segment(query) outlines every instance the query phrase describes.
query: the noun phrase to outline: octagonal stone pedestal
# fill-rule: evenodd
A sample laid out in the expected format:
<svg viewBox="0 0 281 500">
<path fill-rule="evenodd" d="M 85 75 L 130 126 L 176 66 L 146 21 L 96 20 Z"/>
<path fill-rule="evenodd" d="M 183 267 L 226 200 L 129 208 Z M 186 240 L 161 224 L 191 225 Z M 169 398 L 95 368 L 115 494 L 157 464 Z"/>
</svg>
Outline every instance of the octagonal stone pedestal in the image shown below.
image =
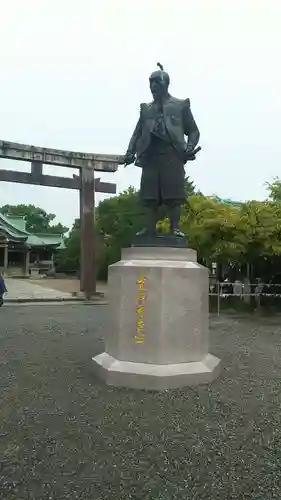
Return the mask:
<svg viewBox="0 0 281 500">
<path fill-rule="evenodd" d="M 122 250 L 122 259 L 109 267 L 109 311 L 105 352 L 93 358 L 95 370 L 109 385 L 120 386 L 151 390 L 161 390 L 212 382 L 218 375 L 220 360 L 209 353 L 208 332 L 208 270 L 197 263 L 196 251 L 186 248 L 148 247 L 135 247 Z"/>
</svg>

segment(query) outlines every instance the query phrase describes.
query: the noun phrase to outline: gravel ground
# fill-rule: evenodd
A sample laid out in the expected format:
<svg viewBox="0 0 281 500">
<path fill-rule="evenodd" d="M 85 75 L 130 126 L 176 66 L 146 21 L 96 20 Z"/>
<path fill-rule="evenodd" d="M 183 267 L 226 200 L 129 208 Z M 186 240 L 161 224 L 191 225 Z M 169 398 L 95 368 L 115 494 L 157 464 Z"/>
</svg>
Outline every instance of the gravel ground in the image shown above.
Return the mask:
<svg viewBox="0 0 281 500">
<path fill-rule="evenodd" d="M 281 499 L 281 428 L 280 424 L 281 382 L 281 363 L 280 359 L 281 333 L 280 319 L 212 318 L 211 323 L 212 352 L 223 359 L 222 377 L 210 386 L 159 393 L 108 388 L 96 379 L 91 370 L 91 357 L 102 350 L 105 318 L 108 311 L 107 306 L 63 306 L 3 307 L 0 312 L 0 360 L 1 364 L 0 449 L 1 456 L 0 487 L 1 500 L 44 499 L 122 500 L 170 499 L 183 500 Z"/>
</svg>

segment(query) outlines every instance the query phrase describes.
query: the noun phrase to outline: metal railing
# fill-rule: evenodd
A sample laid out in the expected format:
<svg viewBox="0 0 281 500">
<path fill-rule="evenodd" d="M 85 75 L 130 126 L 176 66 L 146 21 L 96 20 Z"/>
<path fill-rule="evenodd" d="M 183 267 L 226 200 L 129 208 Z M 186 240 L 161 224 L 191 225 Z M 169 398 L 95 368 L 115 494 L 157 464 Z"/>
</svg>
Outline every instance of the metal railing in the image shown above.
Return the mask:
<svg viewBox="0 0 281 500">
<path fill-rule="evenodd" d="M 268 306 L 272 306 L 274 301 L 276 307 L 276 299 L 281 298 L 281 284 L 270 283 L 266 284 L 260 282 L 246 285 L 242 283 L 222 282 L 217 281 L 209 284 L 209 298 L 215 297 L 216 309 L 217 315 L 219 316 L 222 308 L 223 302 L 228 299 L 235 299 L 237 304 L 233 304 L 233 308 L 238 305 L 240 301 L 246 304 L 250 303 L 255 306 L 254 309 L 259 310 L 262 305 Z M 281 299 L 278 303 L 278 304 L 281 313 Z M 262 300 L 266 298 L 267 302 Z"/>
</svg>

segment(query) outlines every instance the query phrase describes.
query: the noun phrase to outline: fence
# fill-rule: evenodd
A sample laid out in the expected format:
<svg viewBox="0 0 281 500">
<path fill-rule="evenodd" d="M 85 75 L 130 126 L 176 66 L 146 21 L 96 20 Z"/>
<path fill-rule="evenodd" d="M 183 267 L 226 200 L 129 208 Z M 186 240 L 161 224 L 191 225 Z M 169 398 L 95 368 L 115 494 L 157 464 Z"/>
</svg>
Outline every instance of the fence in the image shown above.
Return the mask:
<svg viewBox="0 0 281 500">
<path fill-rule="evenodd" d="M 228 309 L 249 311 L 265 309 L 277 312 L 281 312 L 281 284 L 262 284 L 264 283 L 245 284 L 238 282 L 231 283 L 229 282 L 220 282 L 215 282 L 209 284 L 209 292 L 210 312 L 217 312 L 218 317 L 222 309 L 226 310 Z"/>
</svg>

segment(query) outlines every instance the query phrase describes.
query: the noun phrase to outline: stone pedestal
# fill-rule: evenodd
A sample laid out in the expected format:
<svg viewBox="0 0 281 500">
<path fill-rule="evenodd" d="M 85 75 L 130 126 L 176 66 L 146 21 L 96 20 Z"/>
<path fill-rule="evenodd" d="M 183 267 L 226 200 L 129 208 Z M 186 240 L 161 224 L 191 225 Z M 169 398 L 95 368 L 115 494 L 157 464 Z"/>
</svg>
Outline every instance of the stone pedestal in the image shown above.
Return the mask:
<svg viewBox="0 0 281 500">
<path fill-rule="evenodd" d="M 130 387 L 151 390 L 161 390 L 212 382 L 218 375 L 220 360 L 209 353 L 208 332 L 208 270 L 197 263 L 196 252 L 188 248 L 146 247 L 135 247 L 122 250 L 122 259 L 109 267 L 109 311 L 105 352 L 93 358 L 95 368 L 98 373 L 109 385 Z"/>
</svg>

